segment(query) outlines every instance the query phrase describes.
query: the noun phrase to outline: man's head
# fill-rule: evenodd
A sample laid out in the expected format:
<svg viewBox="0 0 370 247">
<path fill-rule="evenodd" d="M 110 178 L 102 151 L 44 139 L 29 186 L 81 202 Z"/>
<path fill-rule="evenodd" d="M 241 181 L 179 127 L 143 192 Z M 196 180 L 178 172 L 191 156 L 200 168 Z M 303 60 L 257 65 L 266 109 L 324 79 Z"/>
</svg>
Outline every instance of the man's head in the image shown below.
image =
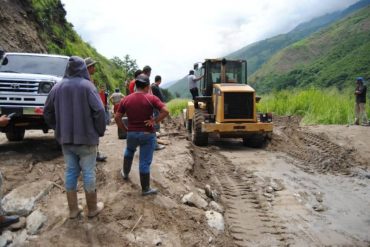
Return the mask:
<svg viewBox="0 0 370 247">
<path fill-rule="evenodd" d="M 89 74 L 92 75 L 96 72 L 95 64 L 97 63 L 96 61 L 89 57 L 84 59 L 86 60 L 85 61 Z"/>
<path fill-rule="evenodd" d="M 358 77 L 356 78 L 356 82 L 358 85 L 362 85 L 363 83 L 363 77 Z"/>
<path fill-rule="evenodd" d="M 161 80 L 162 80 L 160 75 L 156 75 L 155 78 L 155 82 L 158 86 L 159 85 L 161 84 Z"/>
<path fill-rule="evenodd" d="M 152 70 L 150 66 L 148 66 L 148 65 L 144 67 L 142 73 L 143 73 L 149 77 L 150 77 L 151 73 L 151 69 Z"/>
<path fill-rule="evenodd" d="M 119 87 L 118 89 L 117 87 L 115 90 L 116 93 L 119 93 L 120 91 Z"/>
<path fill-rule="evenodd" d="M 136 70 L 134 74 L 134 79 L 136 79 L 139 75 L 143 73 L 143 71 L 139 69 L 140 70 Z"/>
<path fill-rule="evenodd" d="M 148 76 L 144 74 L 141 74 L 136 78 L 135 83 L 137 90 L 147 92 L 149 91 L 149 85 L 150 83 L 149 78 Z"/>
<path fill-rule="evenodd" d="M 189 75 L 194 75 L 194 70 L 190 70 L 189 73 Z"/>
</svg>

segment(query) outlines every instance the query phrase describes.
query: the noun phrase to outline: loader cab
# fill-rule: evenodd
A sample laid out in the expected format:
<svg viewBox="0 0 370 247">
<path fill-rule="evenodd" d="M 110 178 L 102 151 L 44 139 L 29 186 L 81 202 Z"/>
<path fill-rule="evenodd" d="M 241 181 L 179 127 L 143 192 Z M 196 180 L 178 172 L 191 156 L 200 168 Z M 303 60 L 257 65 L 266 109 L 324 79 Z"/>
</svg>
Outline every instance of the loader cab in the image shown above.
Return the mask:
<svg viewBox="0 0 370 247">
<path fill-rule="evenodd" d="M 247 62 L 244 60 L 237 60 L 215 59 L 206 59 L 204 63 L 198 63 L 194 64 L 195 73 L 197 77 L 203 75 L 205 76 L 200 80 L 200 91 L 203 96 L 211 96 L 213 91 L 213 85 L 216 84 L 232 83 L 237 84 L 247 84 Z"/>
</svg>

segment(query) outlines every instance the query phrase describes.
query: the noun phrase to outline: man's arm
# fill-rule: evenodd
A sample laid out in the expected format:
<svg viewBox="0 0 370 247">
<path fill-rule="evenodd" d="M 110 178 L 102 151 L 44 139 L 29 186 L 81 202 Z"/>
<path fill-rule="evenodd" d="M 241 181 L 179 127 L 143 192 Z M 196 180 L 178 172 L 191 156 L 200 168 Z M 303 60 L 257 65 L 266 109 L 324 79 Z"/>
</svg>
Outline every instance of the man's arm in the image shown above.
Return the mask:
<svg viewBox="0 0 370 247">
<path fill-rule="evenodd" d="M 104 133 L 106 128 L 105 111 L 102 102 L 98 93 L 93 90 L 92 89 L 89 93 L 88 98 L 90 108 L 92 112 L 92 115 L 94 123 L 95 130 L 98 132 L 99 136 L 104 136 Z"/>
<path fill-rule="evenodd" d="M 200 80 L 205 76 L 203 75 L 198 78 L 195 78 L 194 81 L 196 82 Z"/>
<path fill-rule="evenodd" d="M 155 95 L 151 100 L 152 103 L 155 108 L 160 109 L 160 111 L 158 117 L 154 119 L 155 118 L 148 119 L 150 120 L 145 121 L 145 124 L 148 126 L 153 126 L 156 124 L 158 124 L 165 118 L 169 115 L 169 112 L 165 104 L 160 101 Z"/>
<path fill-rule="evenodd" d="M 55 108 L 54 103 L 56 87 L 52 87 L 54 88 L 52 89 L 47 97 L 44 108 L 43 114 L 45 121 L 50 128 L 55 129 L 56 127 L 56 125 Z"/>
</svg>

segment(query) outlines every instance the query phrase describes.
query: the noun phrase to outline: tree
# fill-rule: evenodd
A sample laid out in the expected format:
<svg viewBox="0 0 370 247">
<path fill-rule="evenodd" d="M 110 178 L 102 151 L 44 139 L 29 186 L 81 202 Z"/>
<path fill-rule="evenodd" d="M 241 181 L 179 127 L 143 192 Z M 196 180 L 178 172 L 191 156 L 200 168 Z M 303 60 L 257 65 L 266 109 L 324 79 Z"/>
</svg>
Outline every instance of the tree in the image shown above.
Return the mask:
<svg viewBox="0 0 370 247">
<path fill-rule="evenodd" d="M 131 58 L 130 55 L 126 54 L 123 59 L 120 58 L 116 56 L 111 59 L 111 60 L 115 65 L 123 70 L 125 77 L 124 75 L 124 80 L 128 80 L 133 78 L 134 76 L 135 71 L 138 70 L 138 66 L 136 60 Z"/>
<path fill-rule="evenodd" d="M 166 102 L 168 102 L 172 100 L 173 99 L 173 95 L 171 93 L 168 89 L 161 88 L 161 91 L 163 95 Z"/>
</svg>

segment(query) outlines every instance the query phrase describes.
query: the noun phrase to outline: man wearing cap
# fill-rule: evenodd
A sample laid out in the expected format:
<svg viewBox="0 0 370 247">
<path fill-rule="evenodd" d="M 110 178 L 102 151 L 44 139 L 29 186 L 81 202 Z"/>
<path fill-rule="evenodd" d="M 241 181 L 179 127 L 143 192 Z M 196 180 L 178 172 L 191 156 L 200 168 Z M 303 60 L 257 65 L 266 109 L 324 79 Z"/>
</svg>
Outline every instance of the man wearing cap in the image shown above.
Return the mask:
<svg viewBox="0 0 370 247">
<path fill-rule="evenodd" d="M 19 216 L 14 215 L 12 216 L 5 216 L 1 207 L 0 208 L 0 229 L 1 231 L 3 227 L 4 228 L 13 224 L 19 222 Z M 0 115 L 0 127 L 4 127 L 8 125 L 10 120 L 6 115 L 2 115 L 1 117 Z M 1 172 L 0 173 L 0 190 L 1 192 L 2 182 L 3 180 Z"/>
<path fill-rule="evenodd" d="M 95 82 L 92 77 L 93 74 L 95 74 L 96 70 L 95 64 L 98 62 L 92 59 L 93 58 L 87 57 L 89 58 L 85 58 L 85 64 L 86 64 L 90 79 L 91 82 L 97 87 L 96 83 Z M 101 162 L 105 162 L 107 158 L 107 156 L 103 155 L 100 151 L 99 153 L 99 148 L 98 146 L 97 151 L 96 161 Z M 96 90 L 97 92 L 97 89 Z M 103 101 L 102 102 L 103 104 Z"/>
<path fill-rule="evenodd" d="M 62 81 L 54 86 L 50 92 L 45 103 L 44 112 L 44 117 L 47 124 L 54 130 L 57 141 L 62 145 L 62 149 L 66 165 L 65 172 L 65 184 L 67 199 L 70 213 L 69 218 L 77 218 L 82 210 L 78 205 L 77 194 L 77 185 L 80 174 L 82 172 L 83 185 L 85 192 L 87 208 L 88 208 L 88 217 L 94 217 L 103 209 L 104 205 L 102 202 L 97 203 L 96 182 L 96 164 L 97 146 L 99 142 L 99 137 L 103 137 L 105 130 L 105 115 L 104 108 L 95 87 L 90 81 L 90 77 L 84 61 L 81 57 L 73 56 L 69 60 L 65 74 Z"/>
<path fill-rule="evenodd" d="M 150 87 L 149 76 L 142 74 L 136 78 L 136 92 L 125 97 L 121 102 L 115 117 L 116 123 L 118 127 L 128 132 L 127 135 L 127 147 L 124 154 L 123 169 L 122 167 L 121 174 L 124 180 L 128 180 L 133 160 L 137 147 L 140 147 L 139 168 L 142 191 L 143 196 L 149 195 L 157 193 L 157 190 L 150 187 L 150 168 L 152 161 L 156 140 L 154 125 L 160 123 L 169 113 L 164 103 L 163 103 L 155 96 L 148 93 Z M 121 121 L 123 114 L 126 114 L 128 118 L 128 126 L 126 127 Z M 158 117 L 154 118 L 153 115 L 155 109 L 159 109 L 159 113 Z"/>
<path fill-rule="evenodd" d="M 190 70 L 189 72 L 188 79 L 188 83 L 190 92 L 192 96 L 192 98 L 194 101 L 196 97 L 199 96 L 198 87 L 196 83 L 204 77 L 202 76 L 198 78 L 194 75 L 194 70 Z"/>
<path fill-rule="evenodd" d="M 364 81 L 362 77 L 358 77 L 356 80 L 356 87 L 355 94 L 356 98 L 355 111 L 355 125 L 359 125 L 362 120 L 362 125 L 368 125 L 368 120 L 366 110 L 365 108 L 366 104 L 366 98 L 367 88 L 365 84 L 364 86 Z"/>
</svg>

